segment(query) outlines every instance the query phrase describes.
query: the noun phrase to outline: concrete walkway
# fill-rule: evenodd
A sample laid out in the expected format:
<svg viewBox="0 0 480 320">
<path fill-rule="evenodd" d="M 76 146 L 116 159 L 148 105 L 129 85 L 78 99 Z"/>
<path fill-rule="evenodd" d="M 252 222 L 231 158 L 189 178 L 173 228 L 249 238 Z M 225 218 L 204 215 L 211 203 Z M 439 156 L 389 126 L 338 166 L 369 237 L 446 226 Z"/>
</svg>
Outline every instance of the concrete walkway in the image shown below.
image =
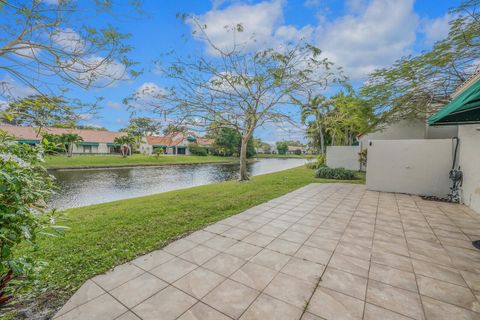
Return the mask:
<svg viewBox="0 0 480 320">
<path fill-rule="evenodd" d="M 365 191 L 365 186 L 342 184 L 312 184 L 305 187 L 212 225 L 164 248 L 120 266 L 110 272 L 87 281 L 56 315 L 58 320 L 73 319 L 167 320 L 288 319 L 316 320 L 321 319 L 480 319 L 480 251 L 472 249 L 471 240 L 480 238 L 480 217 L 464 206 L 422 200 L 415 196 Z"/>
</svg>

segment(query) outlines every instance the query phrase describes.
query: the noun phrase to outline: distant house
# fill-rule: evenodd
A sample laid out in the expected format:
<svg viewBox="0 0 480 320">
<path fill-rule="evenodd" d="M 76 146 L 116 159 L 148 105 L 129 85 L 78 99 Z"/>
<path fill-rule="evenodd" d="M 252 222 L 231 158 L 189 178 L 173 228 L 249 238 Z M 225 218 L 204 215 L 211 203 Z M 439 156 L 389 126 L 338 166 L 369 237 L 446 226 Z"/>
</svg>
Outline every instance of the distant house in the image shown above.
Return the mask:
<svg viewBox="0 0 480 320">
<path fill-rule="evenodd" d="M 300 152 L 301 154 L 305 154 L 306 150 L 306 148 L 302 146 L 288 146 L 287 152 L 285 153 L 290 154 L 298 154 Z"/>
<path fill-rule="evenodd" d="M 140 147 L 140 152 L 144 154 L 154 154 L 161 149 L 164 154 L 177 155 L 191 155 L 189 148 L 190 144 L 195 144 L 206 147 L 211 147 L 214 143 L 213 139 L 207 139 L 200 137 L 193 132 L 189 132 L 185 133 L 177 132 L 178 133 L 173 133 L 163 136 L 147 136 L 143 138 Z"/>
<path fill-rule="evenodd" d="M 42 138 L 42 133 L 46 133 L 59 135 L 64 134 L 78 134 L 83 140 L 73 146 L 72 154 L 103 154 L 120 153 L 120 146 L 114 143 L 115 138 L 127 135 L 125 132 L 116 132 L 97 130 L 89 130 L 69 128 L 58 128 L 46 127 L 41 129 L 40 133 L 38 128 L 22 126 L 0 125 L 0 129 L 15 137 L 18 142 L 33 145 L 39 144 Z"/>
</svg>

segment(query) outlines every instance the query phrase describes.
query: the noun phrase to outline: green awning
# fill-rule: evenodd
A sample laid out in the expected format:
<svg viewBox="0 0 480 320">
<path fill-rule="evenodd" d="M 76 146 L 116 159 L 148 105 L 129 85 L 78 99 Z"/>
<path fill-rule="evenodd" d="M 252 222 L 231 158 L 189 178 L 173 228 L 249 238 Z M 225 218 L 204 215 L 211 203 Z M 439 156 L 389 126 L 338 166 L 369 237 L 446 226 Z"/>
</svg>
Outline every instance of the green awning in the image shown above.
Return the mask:
<svg viewBox="0 0 480 320">
<path fill-rule="evenodd" d="M 467 124 L 480 123 L 480 80 L 478 80 L 470 86 L 470 87 L 460 94 L 435 114 L 428 119 L 428 125 L 444 125 Z"/>
<path fill-rule="evenodd" d="M 112 143 L 107 143 L 107 146 L 110 147 L 117 147 L 122 146 L 120 144 Z"/>
<path fill-rule="evenodd" d="M 38 144 L 41 142 L 38 140 L 15 140 L 20 143 L 33 145 Z"/>
<path fill-rule="evenodd" d="M 177 149 L 185 149 L 188 147 L 184 146 L 177 146 Z"/>
<path fill-rule="evenodd" d="M 97 146 L 100 144 L 96 142 L 80 142 L 76 144 L 79 144 L 77 145 L 86 146 Z"/>
<path fill-rule="evenodd" d="M 169 146 L 161 145 L 152 145 L 153 148 L 165 148 Z"/>
</svg>

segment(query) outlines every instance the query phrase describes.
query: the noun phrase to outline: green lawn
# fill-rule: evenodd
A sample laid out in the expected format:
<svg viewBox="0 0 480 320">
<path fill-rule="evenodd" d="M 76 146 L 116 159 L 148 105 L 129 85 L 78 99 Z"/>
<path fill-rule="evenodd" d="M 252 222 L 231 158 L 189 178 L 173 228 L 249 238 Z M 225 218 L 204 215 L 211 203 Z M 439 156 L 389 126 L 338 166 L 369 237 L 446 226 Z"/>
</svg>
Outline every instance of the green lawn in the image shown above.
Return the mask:
<svg viewBox="0 0 480 320">
<path fill-rule="evenodd" d="M 254 156 L 258 158 L 298 158 L 313 159 L 317 157 L 318 155 L 305 154 L 299 155 L 291 155 L 285 154 L 287 155 L 275 154 L 258 154 Z"/>
<path fill-rule="evenodd" d="M 230 181 L 142 197 L 72 209 L 65 212 L 65 220 L 60 223 L 71 228 L 64 237 L 41 237 L 38 243 L 40 248 L 35 254 L 36 258 L 49 263 L 39 281 L 38 286 L 49 298 L 50 304 L 54 301 L 60 305 L 85 281 L 94 275 L 102 273 L 117 265 L 131 260 L 139 255 L 160 248 L 173 239 L 177 237 L 282 195 L 313 182 L 334 182 L 334 180 L 321 180 L 313 177 L 314 171 L 303 167 L 278 172 L 254 177 L 248 182 Z M 364 183 L 364 175 L 359 174 L 359 179 L 353 183 Z"/>
<path fill-rule="evenodd" d="M 71 157 L 61 156 L 47 156 L 45 160 L 47 168 L 83 167 L 121 166 L 161 165 L 178 164 L 208 163 L 211 162 L 226 162 L 235 161 L 235 159 L 215 156 L 160 156 L 158 157 L 154 156 L 136 154 L 125 158 L 120 155 L 92 156 L 75 156 Z"/>
</svg>

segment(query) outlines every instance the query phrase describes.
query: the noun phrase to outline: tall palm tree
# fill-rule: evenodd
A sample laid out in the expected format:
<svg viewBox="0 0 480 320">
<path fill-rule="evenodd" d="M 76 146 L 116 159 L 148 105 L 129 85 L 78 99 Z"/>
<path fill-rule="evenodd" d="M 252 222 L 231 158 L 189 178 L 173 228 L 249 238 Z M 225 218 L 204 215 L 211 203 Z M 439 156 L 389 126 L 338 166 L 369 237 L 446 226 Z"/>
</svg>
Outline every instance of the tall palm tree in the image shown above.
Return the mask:
<svg viewBox="0 0 480 320">
<path fill-rule="evenodd" d="M 69 133 L 65 134 L 62 134 L 60 138 L 61 142 L 67 146 L 66 151 L 68 157 L 71 157 L 73 152 L 73 145 L 83 141 L 83 138 L 78 135 L 79 134 L 73 133 Z"/>
<path fill-rule="evenodd" d="M 125 157 L 127 157 L 127 155 L 131 155 L 131 147 L 132 143 L 134 143 L 136 139 L 134 136 L 129 135 L 125 135 L 125 136 L 116 137 L 114 140 L 115 145 L 116 144 L 119 144 L 121 147 L 122 156 Z"/>
<path fill-rule="evenodd" d="M 320 149 L 321 155 L 325 155 L 325 130 L 324 126 L 325 116 L 329 109 L 326 102 L 326 98 L 322 96 L 316 96 L 312 98 L 309 98 L 307 104 L 303 104 L 301 107 L 301 119 L 304 124 L 308 125 L 307 134 L 312 138 L 313 142 L 318 141 L 320 145 Z M 308 120 L 312 117 L 313 115 L 313 120 Z"/>
</svg>

